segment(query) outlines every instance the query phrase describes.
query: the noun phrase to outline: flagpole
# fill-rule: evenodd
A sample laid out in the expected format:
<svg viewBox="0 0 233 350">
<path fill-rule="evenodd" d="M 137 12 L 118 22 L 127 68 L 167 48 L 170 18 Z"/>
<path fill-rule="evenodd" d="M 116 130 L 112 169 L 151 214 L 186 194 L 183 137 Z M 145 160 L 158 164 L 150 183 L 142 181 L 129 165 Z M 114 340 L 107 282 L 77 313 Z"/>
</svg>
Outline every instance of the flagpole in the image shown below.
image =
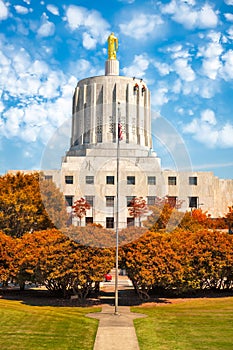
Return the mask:
<svg viewBox="0 0 233 350">
<path fill-rule="evenodd" d="M 120 111 L 120 102 L 118 102 L 118 106 L 116 120 L 116 126 L 117 146 L 117 159 L 116 180 L 116 229 L 116 257 L 115 266 L 116 264 L 115 271 L 115 315 L 119 315 L 118 308 L 118 266 L 119 236 L 119 148 L 120 142 L 119 144 L 120 139 L 119 130 L 119 125 L 120 119 L 119 121 Z"/>
</svg>

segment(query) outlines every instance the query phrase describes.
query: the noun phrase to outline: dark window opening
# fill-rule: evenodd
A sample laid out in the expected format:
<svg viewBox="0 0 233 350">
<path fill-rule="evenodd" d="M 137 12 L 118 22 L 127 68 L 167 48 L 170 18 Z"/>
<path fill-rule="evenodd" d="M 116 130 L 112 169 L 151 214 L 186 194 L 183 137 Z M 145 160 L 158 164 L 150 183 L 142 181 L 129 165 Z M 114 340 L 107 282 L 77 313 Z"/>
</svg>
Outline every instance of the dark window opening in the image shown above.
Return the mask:
<svg viewBox="0 0 233 350">
<path fill-rule="evenodd" d="M 135 176 L 127 176 L 127 184 L 130 185 L 135 185 Z"/>
<path fill-rule="evenodd" d="M 156 185 L 156 177 L 154 176 L 148 176 L 148 185 Z"/>
<path fill-rule="evenodd" d="M 136 197 L 134 196 L 128 196 L 126 197 L 127 203 L 127 207 L 131 207 L 132 205 L 132 200 Z"/>
<path fill-rule="evenodd" d="M 91 224 L 93 224 L 93 217 L 86 217 L 85 219 L 85 223 L 86 225 Z"/>
<path fill-rule="evenodd" d="M 198 197 L 189 197 L 189 207 L 192 208 L 198 208 Z"/>
<path fill-rule="evenodd" d="M 65 196 L 66 205 L 69 206 L 73 206 L 73 200 L 74 196 Z"/>
<path fill-rule="evenodd" d="M 85 196 L 85 198 L 88 203 L 91 207 L 93 207 L 94 201 L 94 196 Z"/>
<path fill-rule="evenodd" d="M 189 185 L 197 185 L 197 177 L 189 177 Z"/>
<path fill-rule="evenodd" d="M 156 196 L 148 196 L 147 199 L 147 203 L 150 207 L 151 206 L 155 205 Z"/>
<path fill-rule="evenodd" d="M 127 220 L 127 227 L 135 226 L 135 219 L 131 217 L 128 217 Z"/>
<path fill-rule="evenodd" d="M 68 184 L 73 184 L 73 176 L 65 176 L 65 183 Z"/>
<path fill-rule="evenodd" d="M 86 184 L 94 184 L 94 176 L 86 176 Z"/>
<path fill-rule="evenodd" d="M 106 207 L 114 207 L 114 196 L 106 196 Z"/>
<path fill-rule="evenodd" d="M 114 218 L 112 217 L 106 217 L 106 228 L 114 228 Z"/>
<path fill-rule="evenodd" d="M 176 177 L 174 176 L 169 176 L 168 179 L 168 185 L 176 185 Z"/>
<path fill-rule="evenodd" d="M 114 176 L 106 176 L 106 184 L 109 184 L 114 185 Z"/>
</svg>

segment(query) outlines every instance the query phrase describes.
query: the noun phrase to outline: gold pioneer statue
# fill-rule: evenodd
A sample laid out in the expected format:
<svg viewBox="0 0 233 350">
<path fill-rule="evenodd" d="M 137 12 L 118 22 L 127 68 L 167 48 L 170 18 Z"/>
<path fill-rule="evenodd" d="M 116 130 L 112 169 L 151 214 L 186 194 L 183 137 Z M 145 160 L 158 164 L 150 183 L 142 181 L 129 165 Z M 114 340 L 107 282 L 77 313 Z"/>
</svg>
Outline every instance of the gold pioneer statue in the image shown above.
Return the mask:
<svg viewBox="0 0 233 350">
<path fill-rule="evenodd" d="M 116 53 L 118 49 L 118 41 L 117 37 L 115 37 L 113 32 L 109 35 L 108 40 L 108 59 L 116 59 Z"/>
</svg>

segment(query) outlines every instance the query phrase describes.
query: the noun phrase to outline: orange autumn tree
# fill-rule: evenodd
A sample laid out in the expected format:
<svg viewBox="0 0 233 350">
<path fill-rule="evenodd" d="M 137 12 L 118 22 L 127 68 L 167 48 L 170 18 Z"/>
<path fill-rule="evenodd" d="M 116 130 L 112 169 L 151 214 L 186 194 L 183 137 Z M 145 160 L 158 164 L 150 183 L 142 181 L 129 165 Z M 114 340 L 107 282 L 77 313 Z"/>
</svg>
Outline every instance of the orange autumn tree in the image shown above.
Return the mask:
<svg viewBox="0 0 233 350">
<path fill-rule="evenodd" d="M 143 198 L 144 197 L 136 197 L 132 199 L 129 205 L 128 212 L 129 210 L 129 215 L 133 217 L 134 218 L 138 218 L 139 220 L 139 225 L 141 228 L 141 218 L 142 216 L 146 216 L 148 213 L 148 208 L 146 202 Z"/>
<path fill-rule="evenodd" d="M 0 231 L 0 281 L 3 285 L 7 285 L 8 282 L 11 276 L 11 273 L 13 269 L 14 254 L 14 250 L 15 240 L 7 235 Z"/>
<path fill-rule="evenodd" d="M 86 212 L 91 208 L 90 204 L 87 202 L 85 198 L 81 197 L 81 198 L 75 201 L 73 206 L 72 207 L 74 212 L 74 216 L 77 216 L 79 219 L 79 223 L 81 227 L 81 221 L 82 217 L 86 216 Z"/>
<path fill-rule="evenodd" d="M 50 217 L 45 208 L 43 200 L 41 196 L 40 179 L 39 173 L 26 174 L 18 172 L 16 175 L 11 174 L 7 174 L 3 176 L 0 176 L 0 229 L 5 233 L 11 236 L 18 237 L 22 236 L 24 233 L 49 228 L 55 227 L 54 220 L 54 216 Z M 46 188 L 46 183 L 41 185 L 46 190 L 43 192 L 47 193 L 47 199 L 50 204 L 54 195 L 56 202 L 56 212 L 59 217 L 62 210 L 64 214 L 65 207 L 63 207 L 64 201 L 62 194 L 53 186 L 49 184 L 50 189 Z M 56 223 L 62 220 L 58 219 Z M 50 208 L 48 204 L 46 208 Z M 46 200 L 44 196 L 44 201 Z"/>
<path fill-rule="evenodd" d="M 178 212 L 182 204 L 182 200 L 176 200 L 176 203 L 170 201 L 169 197 L 165 196 L 166 197 L 156 197 L 154 205 L 149 207 L 150 213 L 147 218 L 147 219 L 143 225 L 151 231 L 157 232 L 155 231 L 166 230 L 168 227 L 170 231 L 178 226 L 182 219 L 185 213 Z"/>
<path fill-rule="evenodd" d="M 152 292 L 168 291 L 174 294 L 196 291 L 205 289 L 210 290 L 233 290 L 233 236 L 217 231 L 210 231 L 203 229 L 196 232 L 178 230 L 171 233 L 165 233 L 147 232 L 138 240 L 121 247 L 120 252 L 120 263 L 122 268 L 126 268 L 128 274 L 133 283 L 135 289 L 139 296 L 148 299 Z"/>
</svg>

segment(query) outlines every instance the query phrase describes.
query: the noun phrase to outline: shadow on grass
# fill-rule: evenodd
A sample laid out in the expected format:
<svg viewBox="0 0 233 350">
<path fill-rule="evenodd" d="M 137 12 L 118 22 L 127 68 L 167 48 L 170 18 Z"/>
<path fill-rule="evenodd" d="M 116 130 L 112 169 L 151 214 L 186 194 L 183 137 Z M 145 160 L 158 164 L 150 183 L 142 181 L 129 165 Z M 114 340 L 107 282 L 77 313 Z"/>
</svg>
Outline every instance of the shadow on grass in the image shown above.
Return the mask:
<svg viewBox="0 0 233 350">
<path fill-rule="evenodd" d="M 103 304 L 107 304 L 113 306 L 115 303 L 115 292 L 107 289 L 101 290 L 99 294 L 92 294 L 84 301 L 74 298 L 59 298 L 53 295 L 48 290 L 33 289 L 29 289 L 22 291 L 18 289 L 6 288 L 0 288 L 0 298 L 8 300 L 17 300 L 22 302 L 23 304 L 33 306 L 45 306 L 68 307 L 86 307 L 99 306 Z M 140 299 L 139 297 L 132 288 L 119 289 L 118 300 L 120 306 L 136 306 L 154 303 L 159 304 L 171 304 L 175 300 L 177 301 L 185 299 L 210 298 L 233 297 L 233 291 L 229 292 L 223 291 L 202 291 L 189 294 L 176 295 L 169 293 L 161 293 L 157 295 L 151 295 L 149 299 L 145 300 Z"/>
</svg>

